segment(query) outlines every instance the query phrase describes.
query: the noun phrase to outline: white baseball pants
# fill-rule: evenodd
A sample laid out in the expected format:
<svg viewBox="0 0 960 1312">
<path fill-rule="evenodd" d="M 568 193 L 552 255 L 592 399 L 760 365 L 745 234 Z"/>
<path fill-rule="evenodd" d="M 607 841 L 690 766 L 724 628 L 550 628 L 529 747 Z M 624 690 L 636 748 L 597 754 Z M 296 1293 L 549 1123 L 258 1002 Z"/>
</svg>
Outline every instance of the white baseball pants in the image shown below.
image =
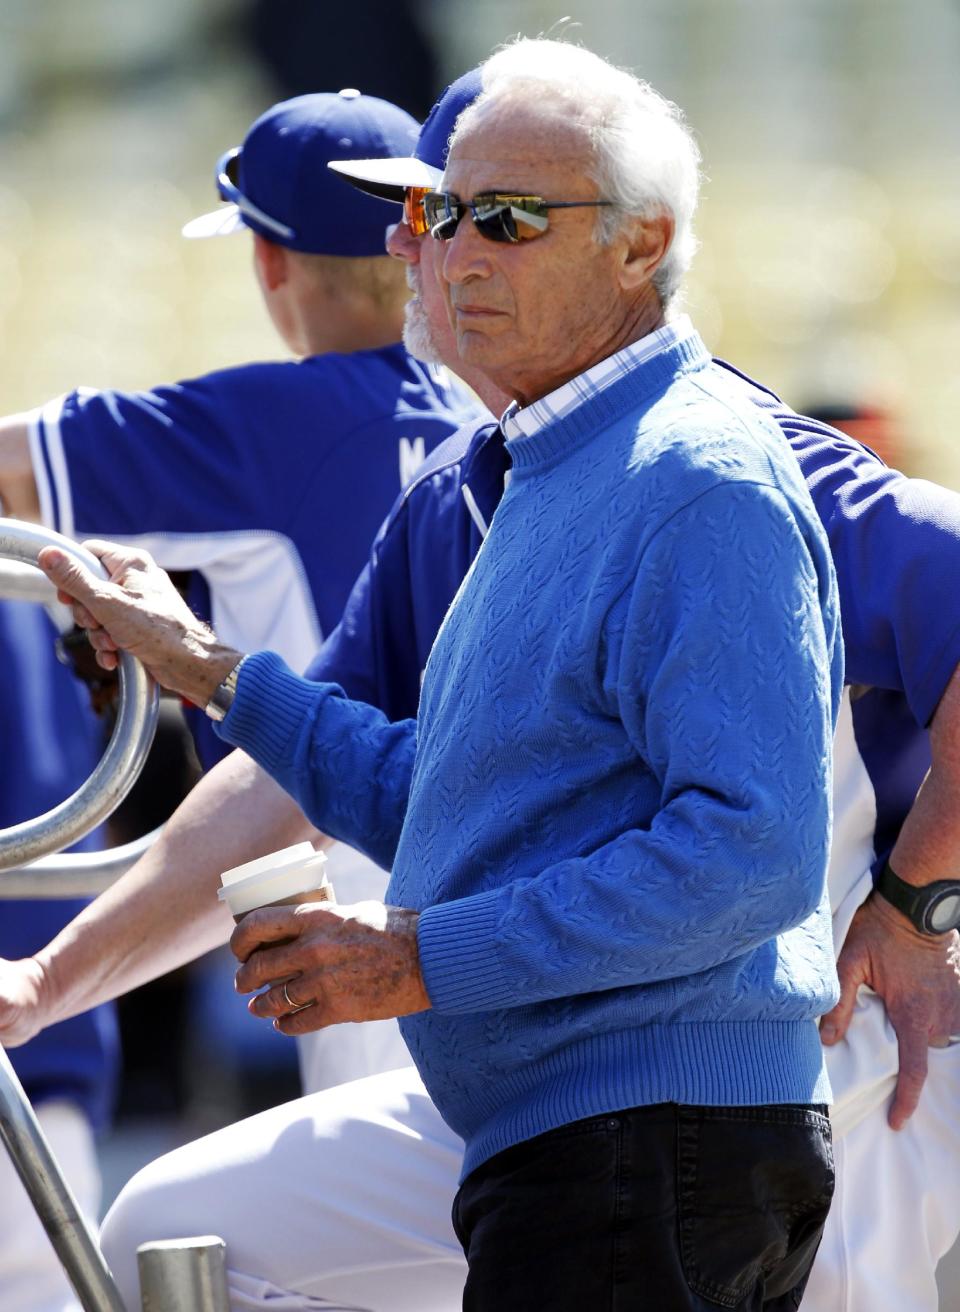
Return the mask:
<svg viewBox="0 0 960 1312">
<path fill-rule="evenodd" d="M 315 1094 L 259 1115 L 163 1157 L 140 1172 L 123 1191 L 103 1224 L 102 1245 L 132 1311 L 137 1308 L 135 1247 L 145 1240 L 216 1232 L 226 1240 L 233 1308 L 269 1312 L 315 1309 L 373 1312 L 457 1312 L 466 1265 L 448 1219 L 462 1154 L 459 1142 L 436 1113 L 412 1067 Z M 857 1041 L 828 1055 L 837 1080 L 837 1194 L 803 1308 L 812 1312 L 936 1312 L 934 1268 L 960 1231 L 960 1048 L 931 1052 L 930 1075 L 920 1108 L 907 1129 L 894 1135 L 885 1122 L 897 1052 L 878 999 L 863 997 L 856 1024 Z M 877 1081 L 876 1039 L 882 1039 L 888 1074 Z M 858 1060 L 859 1043 L 868 1057 Z"/>
</svg>

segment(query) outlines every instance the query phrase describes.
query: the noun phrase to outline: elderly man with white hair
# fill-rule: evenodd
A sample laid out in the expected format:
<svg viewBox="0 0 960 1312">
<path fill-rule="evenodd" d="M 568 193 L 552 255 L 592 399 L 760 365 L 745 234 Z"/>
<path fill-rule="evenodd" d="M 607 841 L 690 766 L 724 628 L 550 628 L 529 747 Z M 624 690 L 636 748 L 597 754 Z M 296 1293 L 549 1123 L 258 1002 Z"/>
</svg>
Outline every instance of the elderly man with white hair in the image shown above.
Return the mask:
<svg viewBox="0 0 960 1312">
<path fill-rule="evenodd" d="M 434 237 L 447 243 L 441 272 L 461 358 L 516 401 L 502 420 L 514 473 L 484 545 L 433 646 L 416 727 L 297 678 L 271 653 L 242 658 L 192 620 L 148 559 L 102 546 L 115 583 L 101 587 L 52 553 L 45 560 L 109 665 L 117 646 L 136 652 L 166 685 L 222 716 L 221 732 L 264 764 L 327 832 L 356 841 L 393 872 L 386 904 L 254 913 L 234 933 L 240 991 L 260 991 L 250 1009 L 293 1033 L 305 1007 L 312 1025 L 396 1015 L 430 1093 L 467 1148 L 453 1216 L 470 1265 L 464 1306 L 479 1309 L 602 1306 L 796 1308 L 833 1190 L 826 1080 L 815 1020 L 837 997 L 824 880 L 829 829 L 830 745 L 842 677 L 836 588 L 825 537 L 794 461 L 776 426 L 713 363 L 690 324 L 664 315 L 691 252 L 698 154 L 675 106 L 587 52 L 546 42 L 518 44 L 487 62 L 483 94 L 460 119 L 441 190 L 423 201 Z"/>
</svg>

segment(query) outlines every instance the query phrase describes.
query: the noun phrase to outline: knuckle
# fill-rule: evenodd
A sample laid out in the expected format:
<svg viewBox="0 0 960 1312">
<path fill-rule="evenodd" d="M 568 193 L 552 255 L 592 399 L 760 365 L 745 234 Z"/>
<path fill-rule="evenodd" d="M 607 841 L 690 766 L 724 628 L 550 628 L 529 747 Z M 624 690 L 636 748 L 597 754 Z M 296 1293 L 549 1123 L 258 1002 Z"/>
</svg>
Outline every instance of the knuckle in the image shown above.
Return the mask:
<svg viewBox="0 0 960 1312">
<path fill-rule="evenodd" d="M 247 936 L 240 937 L 235 935 L 230 942 L 230 948 L 234 955 L 241 963 L 236 972 L 236 978 L 239 982 L 247 978 L 247 967 L 251 954 L 252 944 Z"/>
<path fill-rule="evenodd" d="M 324 909 L 322 905 L 315 902 L 305 902 L 298 904 L 291 909 L 293 919 L 298 922 L 322 924 L 325 920 Z"/>
<path fill-rule="evenodd" d="M 250 952 L 244 965 L 242 971 L 247 981 L 252 984 L 256 983 L 260 978 L 262 971 L 262 953 L 258 948 L 254 947 L 252 951 Z"/>
<path fill-rule="evenodd" d="M 837 961 L 837 972 L 842 988 L 847 990 L 856 986 L 863 973 L 862 964 L 859 958 L 852 954 L 847 955 L 841 954 Z"/>
</svg>

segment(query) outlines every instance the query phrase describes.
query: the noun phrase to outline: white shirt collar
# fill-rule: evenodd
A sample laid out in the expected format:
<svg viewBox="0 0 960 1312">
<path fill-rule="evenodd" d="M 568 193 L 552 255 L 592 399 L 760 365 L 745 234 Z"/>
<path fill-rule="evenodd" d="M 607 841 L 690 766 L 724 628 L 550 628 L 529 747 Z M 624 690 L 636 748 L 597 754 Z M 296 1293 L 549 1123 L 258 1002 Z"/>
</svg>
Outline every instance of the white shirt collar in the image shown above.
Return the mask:
<svg viewBox="0 0 960 1312">
<path fill-rule="evenodd" d="M 501 428 L 508 441 L 530 436 L 541 428 L 567 415 L 579 405 L 596 395 L 641 364 L 645 363 L 674 346 L 694 332 L 689 316 L 684 314 L 598 363 L 526 407 L 520 408 L 515 401 L 510 404 L 501 419 Z"/>
</svg>

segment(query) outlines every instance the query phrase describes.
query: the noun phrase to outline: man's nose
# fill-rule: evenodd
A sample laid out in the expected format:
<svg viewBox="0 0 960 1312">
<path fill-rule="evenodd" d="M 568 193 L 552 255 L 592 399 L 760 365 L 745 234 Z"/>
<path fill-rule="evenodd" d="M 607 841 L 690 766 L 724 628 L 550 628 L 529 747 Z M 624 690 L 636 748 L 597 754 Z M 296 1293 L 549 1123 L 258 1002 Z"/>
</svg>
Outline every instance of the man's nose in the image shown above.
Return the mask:
<svg viewBox="0 0 960 1312">
<path fill-rule="evenodd" d="M 411 265 L 419 264 L 420 258 L 420 243 L 426 238 L 414 236 L 409 225 L 402 220 L 387 230 L 386 243 L 386 249 L 388 254 Z"/>
<path fill-rule="evenodd" d="M 484 277 L 489 270 L 489 243 L 481 237 L 469 215 L 464 215 L 460 220 L 451 239 L 444 243 L 443 276 L 448 283 L 462 283 L 473 277 Z"/>
</svg>

